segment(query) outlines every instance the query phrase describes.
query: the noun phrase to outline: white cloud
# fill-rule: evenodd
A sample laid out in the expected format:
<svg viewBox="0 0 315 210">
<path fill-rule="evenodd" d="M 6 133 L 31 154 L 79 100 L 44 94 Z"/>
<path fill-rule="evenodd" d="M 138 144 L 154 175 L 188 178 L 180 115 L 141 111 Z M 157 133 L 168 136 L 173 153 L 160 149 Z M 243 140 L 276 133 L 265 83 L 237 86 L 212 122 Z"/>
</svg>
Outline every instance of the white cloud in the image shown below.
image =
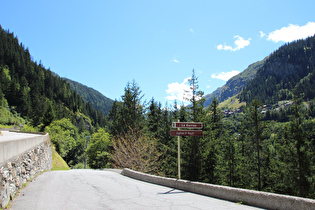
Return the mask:
<svg viewBox="0 0 315 210">
<path fill-rule="evenodd" d="M 178 57 L 180 56 L 174 55 L 171 61 L 172 62 L 176 63 L 180 63 L 180 60 L 179 62 Z"/>
<path fill-rule="evenodd" d="M 229 50 L 234 51 L 236 50 L 232 50 L 234 49 L 230 46 L 220 44 L 220 45 L 217 46 L 217 49 L 220 50 Z"/>
<path fill-rule="evenodd" d="M 222 72 L 218 74 L 212 74 L 211 77 L 216 79 L 220 79 L 226 81 L 227 81 L 234 76 L 240 73 L 239 71 L 233 70 L 230 72 Z"/>
<path fill-rule="evenodd" d="M 188 92 L 190 91 L 190 87 L 189 86 L 188 81 L 190 78 L 191 77 L 184 79 L 185 80 L 181 83 L 176 82 L 174 83 L 168 84 L 168 88 L 166 91 L 168 95 L 166 98 L 168 100 L 176 100 L 184 102 L 186 97 L 187 97 L 186 93 L 188 90 Z"/>
<path fill-rule="evenodd" d="M 270 33 L 269 34 L 267 40 L 270 40 L 277 43 L 278 42 L 282 41 L 285 42 L 290 42 L 299 39 L 304 39 L 315 34 L 315 22 L 308 22 L 306 25 L 302 26 L 300 26 L 291 24 L 290 23 L 288 27 L 284 27 L 280 29 L 274 31 Z"/>
<path fill-rule="evenodd" d="M 235 46 L 236 45 L 234 48 L 231 46 L 225 45 L 227 44 L 221 45 L 223 44 L 218 45 L 217 48 L 219 50 L 225 50 L 236 51 L 241 49 L 249 45 L 250 43 L 251 38 L 247 39 L 243 39 L 245 38 L 238 36 L 240 35 L 236 35 L 235 37 L 234 35 L 234 39 L 237 39 L 234 42 Z"/>
<path fill-rule="evenodd" d="M 262 31 L 260 31 L 260 37 L 262 38 L 266 36 L 266 34 Z"/>
<path fill-rule="evenodd" d="M 191 28 L 189 28 L 189 30 L 191 33 L 195 33 L 193 29 Z"/>
</svg>

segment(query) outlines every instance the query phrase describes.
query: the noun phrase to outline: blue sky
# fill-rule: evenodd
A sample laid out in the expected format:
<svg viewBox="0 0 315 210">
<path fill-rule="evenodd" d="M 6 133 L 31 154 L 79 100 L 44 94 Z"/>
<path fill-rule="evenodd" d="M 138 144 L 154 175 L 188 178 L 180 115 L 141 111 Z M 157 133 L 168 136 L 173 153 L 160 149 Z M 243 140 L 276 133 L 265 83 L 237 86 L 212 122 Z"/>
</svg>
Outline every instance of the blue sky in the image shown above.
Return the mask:
<svg viewBox="0 0 315 210">
<path fill-rule="evenodd" d="M 104 96 L 114 99 L 120 100 L 127 82 L 137 81 L 147 102 L 153 97 L 157 101 L 172 106 L 174 98 L 181 104 L 183 89 L 187 88 L 187 81 L 195 68 L 199 83 L 199 89 L 208 94 L 224 84 L 232 76 L 244 70 L 249 65 L 264 58 L 287 42 L 314 35 L 315 31 L 315 1 L 311 0 L 272 0 L 247 0 L 222 0 L 218 1 L 194 0 L 161 0 L 157 1 L 145 0 L 99 0 L 85 1 L 81 0 L 53 1 L 31 0 L 0 0 L 0 25 L 6 30 L 13 32 L 24 45 L 28 47 L 33 58 L 37 62 L 41 61 L 43 65 L 59 75 L 79 82 L 101 92 Z"/>
</svg>

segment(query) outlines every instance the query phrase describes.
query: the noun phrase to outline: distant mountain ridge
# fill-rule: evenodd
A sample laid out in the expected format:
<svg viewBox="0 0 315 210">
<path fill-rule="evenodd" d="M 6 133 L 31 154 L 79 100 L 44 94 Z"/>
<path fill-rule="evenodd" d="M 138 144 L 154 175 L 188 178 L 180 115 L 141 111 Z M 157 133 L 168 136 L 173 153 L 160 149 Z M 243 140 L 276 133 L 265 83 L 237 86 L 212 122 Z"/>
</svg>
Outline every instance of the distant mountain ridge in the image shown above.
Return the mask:
<svg viewBox="0 0 315 210">
<path fill-rule="evenodd" d="M 75 81 L 65 78 L 64 78 L 70 85 L 71 89 L 78 93 L 82 98 L 84 101 L 89 102 L 91 103 L 94 108 L 102 112 L 107 115 L 109 112 L 109 111 L 111 108 L 114 101 L 113 100 L 106 97 L 98 91 L 94 89 Z"/>
<path fill-rule="evenodd" d="M 292 95 L 295 90 L 297 95 L 303 94 L 304 100 L 311 100 L 315 98 L 315 35 L 306 39 L 298 40 L 285 44 L 265 58 L 261 61 L 256 62 L 248 66 L 244 71 L 228 80 L 227 83 L 210 94 L 207 94 L 204 98 L 206 99 L 205 106 L 209 106 L 214 96 L 217 98 L 220 103 L 236 95 L 240 102 L 250 102 L 255 98 L 266 104 L 272 104 L 282 100 L 292 99 Z"/>
<path fill-rule="evenodd" d="M 220 103 L 231 97 L 232 97 L 240 93 L 242 89 L 246 86 L 247 83 L 255 77 L 256 73 L 258 70 L 265 62 L 268 57 L 267 57 L 262 60 L 254 63 L 250 65 L 243 71 L 237 75 L 236 75 L 228 80 L 225 85 L 216 89 L 215 91 L 210 94 L 205 95 L 204 98 L 206 99 L 205 104 L 206 107 L 210 105 L 212 101 L 214 96 L 218 99 L 219 103 Z"/>
<path fill-rule="evenodd" d="M 0 24 L 0 106 L 10 109 L 25 119 L 34 127 L 42 131 L 55 120 L 66 118 L 72 122 L 77 124 L 83 130 L 86 123 L 93 126 L 106 126 L 106 116 L 100 111 L 95 109 L 91 103 L 86 103 L 79 94 L 71 89 L 70 85 L 63 79 L 49 69 L 47 69 L 39 62 L 33 61 L 29 50 L 21 43 L 15 35 L 8 30 L 4 30 Z"/>
<path fill-rule="evenodd" d="M 293 92 L 299 97 L 303 96 L 303 100 L 311 100 L 315 98 L 315 35 L 306 39 L 297 40 L 282 46 L 271 54 L 264 63 L 258 70 L 255 77 L 251 80 L 250 80 L 246 86 L 238 96 L 241 102 L 250 102 L 256 98 L 266 104 L 273 104 L 279 101 L 292 99 Z"/>
</svg>

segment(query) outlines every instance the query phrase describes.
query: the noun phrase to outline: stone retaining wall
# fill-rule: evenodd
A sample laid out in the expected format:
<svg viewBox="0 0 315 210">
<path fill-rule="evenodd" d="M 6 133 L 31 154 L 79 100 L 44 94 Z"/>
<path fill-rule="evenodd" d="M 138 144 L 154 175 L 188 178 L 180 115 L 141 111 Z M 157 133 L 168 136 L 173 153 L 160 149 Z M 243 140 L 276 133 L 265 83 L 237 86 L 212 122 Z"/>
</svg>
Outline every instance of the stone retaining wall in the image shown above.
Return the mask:
<svg viewBox="0 0 315 210">
<path fill-rule="evenodd" d="M 217 198 L 231 201 L 236 202 L 241 202 L 245 204 L 262 208 L 270 209 L 299 210 L 306 210 L 315 209 L 315 200 L 292 196 L 289 196 L 277 194 L 237 188 L 223 186 L 183 180 L 162 177 L 146 174 L 128 169 L 123 169 L 122 174 L 129 177 L 140 180 L 152 183 L 186 191 L 200 194 Z"/>
<path fill-rule="evenodd" d="M 24 152 L 1 163 L 0 164 L 0 207 L 4 208 L 14 196 L 19 189 L 28 181 L 38 175 L 43 171 L 50 170 L 52 167 L 52 153 L 50 141 L 48 133 L 45 136 L 42 142 Z M 1 148 L 1 141 L 0 146 Z"/>
</svg>

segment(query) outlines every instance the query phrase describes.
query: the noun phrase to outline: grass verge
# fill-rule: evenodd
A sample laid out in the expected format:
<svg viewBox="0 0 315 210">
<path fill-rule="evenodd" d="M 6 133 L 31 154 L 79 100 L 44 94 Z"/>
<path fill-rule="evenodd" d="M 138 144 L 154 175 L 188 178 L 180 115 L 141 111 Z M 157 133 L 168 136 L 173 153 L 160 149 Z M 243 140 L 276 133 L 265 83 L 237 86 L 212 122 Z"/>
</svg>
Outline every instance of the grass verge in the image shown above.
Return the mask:
<svg viewBox="0 0 315 210">
<path fill-rule="evenodd" d="M 70 168 L 60 155 L 56 152 L 54 145 L 52 145 L 52 170 L 70 170 Z"/>
</svg>

